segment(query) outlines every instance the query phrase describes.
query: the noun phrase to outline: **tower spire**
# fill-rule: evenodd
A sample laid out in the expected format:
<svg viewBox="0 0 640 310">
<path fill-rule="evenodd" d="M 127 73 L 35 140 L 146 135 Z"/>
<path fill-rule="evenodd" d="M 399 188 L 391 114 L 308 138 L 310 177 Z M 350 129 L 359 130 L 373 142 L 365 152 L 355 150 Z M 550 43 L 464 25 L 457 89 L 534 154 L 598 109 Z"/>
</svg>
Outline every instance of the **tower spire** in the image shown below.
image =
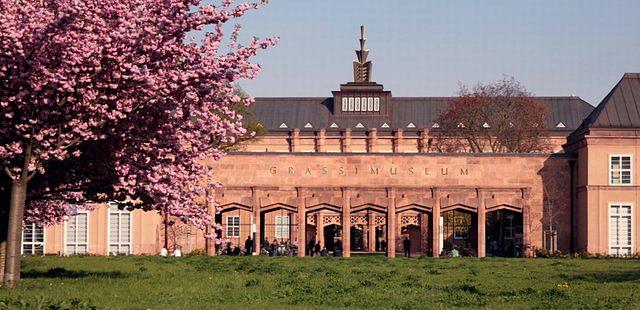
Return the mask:
<svg viewBox="0 0 640 310">
<path fill-rule="evenodd" d="M 360 50 L 356 50 L 357 60 L 353 62 L 354 74 L 354 82 L 359 83 L 364 83 L 371 82 L 372 63 L 369 61 L 367 59 L 369 52 L 370 51 L 365 49 L 366 38 L 365 37 L 365 28 L 362 24 L 360 28 L 361 33 L 360 42 Z"/>
</svg>

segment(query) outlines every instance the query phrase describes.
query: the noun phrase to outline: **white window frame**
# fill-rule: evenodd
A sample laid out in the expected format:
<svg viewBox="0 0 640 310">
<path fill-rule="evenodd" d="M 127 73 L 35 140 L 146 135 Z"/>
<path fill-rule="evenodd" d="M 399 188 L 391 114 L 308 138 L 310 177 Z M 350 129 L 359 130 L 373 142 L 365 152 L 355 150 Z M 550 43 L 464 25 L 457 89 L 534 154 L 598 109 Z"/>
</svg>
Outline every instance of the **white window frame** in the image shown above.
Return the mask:
<svg viewBox="0 0 640 310">
<path fill-rule="evenodd" d="M 612 254 L 611 248 L 613 247 L 611 237 L 611 231 L 612 227 L 610 227 L 612 214 L 611 213 L 612 206 L 630 206 L 630 216 L 631 220 L 630 227 L 631 231 L 630 232 L 630 255 L 633 255 L 635 252 L 635 233 L 634 229 L 635 225 L 634 210 L 634 204 L 630 202 L 613 202 L 608 204 L 608 208 L 607 213 L 608 214 L 607 221 L 607 227 L 608 227 L 607 231 L 608 247 L 607 251 L 611 256 Z M 622 246 L 616 245 L 618 247 Z"/>
<path fill-rule="evenodd" d="M 634 182 L 633 181 L 633 156 L 630 154 L 610 154 L 608 162 L 608 181 L 610 186 L 632 186 Z M 620 157 L 620 168 L 615 170 L 620 172 L 620 182 L 622 182 L 622 171 L 629 171 L 630 175 L 630 183 L 612 183 L 612 172 L 615 172 L 612 168 L 612 157 Z M 622 157 L 630 157 L 630 169 L 622 169 Z"/>
<path fill-rule="evenodd" d="M 372 112 L 373 112 L 373 97 L 368 97 L 367 100 L 367 111 Z"/>
<path fill-rule="evenodd" d="M 348 111 L 354 111 L 354 97 L 348 97 Z"/>
<path fill-rule="evenodd" d="M 342 97 L 342 111 L 347 111 L 348 109 L 348 98 L 346 97 Z"/>
<path fill-rule="evenodd" d="M 76 255 L 80 254 L 81 255 L 89 253 L 89 247 L 90 225 L 90 212 L 87 210 L 76 210 L 74 215 L 65 220 L 64 224 L 63 233 L 63 237 L 64 243 L 63 241 L 64 251 L 65 255 Z M 80 214 L 86 214 L 87 223 L 86 234 L 86 239 L 85 243 L 77 242 L 78 238 L 78 232 L 76 227 L 75 238 L 76 242 L 72 243 L 74 247 L 73 253 L 67 252 L 67 246 L 70 245 L 67 241 L 67 232 L 69 220 L 73 218 L 75 219 L 75 216 Z M 78 253 L 78 245 L 82 245 L 86 246 L 86 253 Z M 76 226 L 77 228 L 77 221 Z"/>
<path fill-rule="evenodd" d="M 107 246 L 107 255 L 130 255 L 133 253 L 132 244 L 133 235 L 132 216 L 132 212 L 127 210 L 120 210 L 116 203 L 108 203 L 107 214 L 107 234 L 106 238 Z M 111 227 L 111 216 L 113 212 L 119 215 L 124 214 L 129 214 L 129 242 L 122 242 L 121 239 L 122 239 L 120 235 L 118 237 L 118 242 L 111 242 L 110 237 Z M 115 244 L 118 248 L 118 252 L 114 253 L 111 252 L 111 246 Z M 128 252 L 126 253 L 121 252 L 120 249 L 123 246 L 128 246 Z M 116 209 L 112 211 L 112 207 Z M 120 233 L 120 229 L 118 229 L 118 233 Z M 117 222 L 120 223 L 120 221 Z"/>
<path fill-rule="evenodd" d="M 291 216 L 289 215 L 276 215 L 275 218 L 275 238 L 280 239 L 291 239 Z M 286 218 L 287 220 L 285 225 L 282 220 L 283 219 Z M 286 228 L 286 235 L 284 234 L 285 230 Z M 280 224 L 279 222 L 278 218 L 279 220 L 280 218 Z"/>
<path fill-rule="evenodd" d="M 42 245 L 42 255 L 46 254 L 46 227 L 41 227 L 42 231 L 43 241 L 41 242 L 32 241 L 36 238 L 35 237 L 35 231 L 37 227 L 36 225 L 32 223 L 33 224 L 26 224 L 32 227 L 31 228 L 33 232 L 32 240 L 31 242 L 25 242 L 24 235 L 24 228 L 26 227 L 23 227 L 21 238 L 21 254 L 24 255 L 24 246 L 26 245 L 30 245 L 31 249 L 30 253 L 26 253 L 29 255 L 41 255 L 39 254 L 34 253 L 35 246 L 38 245 Z"/>
<path fill-rule="evenodd" d="M 374 100 L 374 110 L 375 112 L 379 112 L 380 110 L 380 99 L 379 97 L 375 97 Z"/>
<path fill-rule="evenodd" d="M 228 238 L 239 238 L 241 233 L 241 219 L 240 215 L 229 215 L 225 216 L 225 236 Z M 237 218 L 238 220 L 238 225 L 236 226 L 235 224 L 230 226 L 229 223 L 229 219 L 232 218 Z M 235 230 L 233 230 L 233 234 L 231 236 L 229 233 L 229 228 L 237 228 L 237 235 L 235 234 Z"/>
<path fill-rule="evenodd" d="M 361 109 L 361 98 L 359 97 L 355 97 L 355 107 L 354 111 L 360 111 Z"/>
</svg>

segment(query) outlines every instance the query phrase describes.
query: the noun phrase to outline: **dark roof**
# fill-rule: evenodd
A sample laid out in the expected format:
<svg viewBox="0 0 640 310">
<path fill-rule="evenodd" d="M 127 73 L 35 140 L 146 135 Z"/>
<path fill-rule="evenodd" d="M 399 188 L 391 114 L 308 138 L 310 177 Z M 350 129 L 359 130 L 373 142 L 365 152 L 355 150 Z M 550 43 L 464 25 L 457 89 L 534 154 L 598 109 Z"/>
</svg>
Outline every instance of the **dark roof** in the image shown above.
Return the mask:
<svg viewBox="0 0 640 310">
<path fill-rule="evenodd" d="M 594 128 L 640 128 L 640 73 L 626 73 L 623 77 L 611 91 L 583 122 L 579 129 Z"/>
<path fill-rule="evenodd" d="M 350 128 L 355 131 L 360 129 L 375 128 L 382 131 L 401 128 L 407 131 L 416 131 L 425 128 L 431 128 L 434 120 L 455 97 L 394 97 L 391 103 L 391 113 L 387 116 L 356 115 L 342 116 L 333 115 L 333 98 L 256 98 L 256 102 L 251 108 L 253 116 L 269 131 L 287 131 L 297 127 L 302 131 L 312 131 L 324 128 L 328 130 Z M 549 115 L 547 121 L 547 128 L 565 135 L 576 129 L 582 121 L 595 108 L 578 97 L 536 97 L 541 101 L 549 106 Z M 330 128 L 332 123 L 336 123 L 339 128 Z M 360 122 L 364 128 L 355 128 Z M 281 128 L 282 123 L 286 124 L 286 128 Z M 382 127 L 385 122 L 389 128 Z M 312 126 L 305 128 L 308 123 Z M 564 125 L 559 127 L 560 122 Z"/>
</svg>

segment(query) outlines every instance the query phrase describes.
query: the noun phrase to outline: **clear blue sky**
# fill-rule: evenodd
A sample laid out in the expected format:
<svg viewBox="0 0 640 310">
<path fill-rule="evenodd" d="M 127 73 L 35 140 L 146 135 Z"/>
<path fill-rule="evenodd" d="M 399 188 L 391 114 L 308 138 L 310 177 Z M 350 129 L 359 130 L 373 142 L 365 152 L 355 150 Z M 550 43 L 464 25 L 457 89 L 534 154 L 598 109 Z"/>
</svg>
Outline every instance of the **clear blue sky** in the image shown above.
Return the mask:
<svg viewBox="0 0 640 310">
<path fill-rule="evenodd" d="M 576 94 L 596 106 L 625 72 L 640 72 L 640 0 L 459 0 L 382 1 L 376 0 L 272 0 L 269 5 L 242 18 L 243 33 L 240 40 L 246 40 L 253 35 L 261 36 L 280 35 L 282 44 L 257 58 L 263 69 L 258 79 L 240 84 L 252 96 L 328 96 L 344 82 L 352 80 L 352 61 L 355 57 L 360 24 L 365 24 L 373 68 L 373 79 L 382 84 L 396 96 L 450 96 L 456 94 L 458 83 L 472 84 L 498 80 L 504 75 L 513 76 L 524 84 L 534 94 L 542 96 L 563 96 Z"/>
</svg>

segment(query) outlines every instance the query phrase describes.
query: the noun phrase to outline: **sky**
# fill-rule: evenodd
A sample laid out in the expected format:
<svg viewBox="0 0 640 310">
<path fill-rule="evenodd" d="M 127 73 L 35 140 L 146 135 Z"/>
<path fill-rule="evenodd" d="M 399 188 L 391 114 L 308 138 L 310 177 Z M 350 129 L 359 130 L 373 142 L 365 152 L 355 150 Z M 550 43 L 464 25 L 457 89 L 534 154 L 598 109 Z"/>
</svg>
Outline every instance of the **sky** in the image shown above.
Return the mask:
<svg viewBox="0 0 640 310">
<path fill-rule="evenodd" d="M 366 28 L 367 48 L 371 50 L 370 58 L 373 62 L 373 80 L 384 85 L 395 97 L 442 96 L 455 96 L 461 84 L 470 85 L 497 81 L 506 75 L 515 77 L 537 96 L 565 96 L 576 95 L 596 106 L 626 72 L 640 72 L 640 0 L 402 0 L 390 1 L 368 0 L 271 0 L 269 5 L 238 20 L 243 28 L 239 41 L 247 41 L 253 36 L 266 37 L 276 35 L 281 37 L 281 44 L 256 58 L 263 70 L 255 80 L 241 82 L 242 88 L 254 97 L 327 97 L 343 83 L 353 81 L 352 66 L 359 37 L 359 25 L 364 24 Z"/>
</svg>

